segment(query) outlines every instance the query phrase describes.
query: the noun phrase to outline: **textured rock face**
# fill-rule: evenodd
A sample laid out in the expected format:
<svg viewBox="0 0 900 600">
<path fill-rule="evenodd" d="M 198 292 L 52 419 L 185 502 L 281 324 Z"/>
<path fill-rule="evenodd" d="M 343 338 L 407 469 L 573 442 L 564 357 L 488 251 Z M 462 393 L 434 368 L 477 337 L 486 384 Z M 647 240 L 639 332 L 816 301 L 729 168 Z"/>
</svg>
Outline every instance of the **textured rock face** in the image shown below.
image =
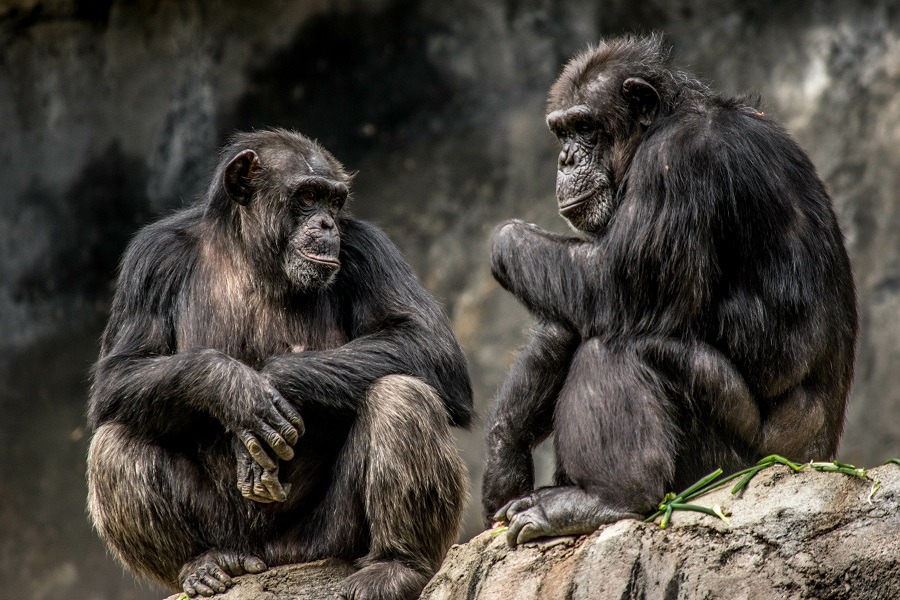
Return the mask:
<svg viewBox="0 0 900 600">
<path fill-rule="evenodd" d="M 286 566 L 270 570 L 258 575 L 237 578 L 235 585 L 226 592 L 215 596 L 216 600 L 319 600 L 337 598 L 342 579 L 356 570 L 350 565 L 339 560 L 326 560 L 313 563 Z M 174 594 L 166 600 L 183 600 L 184 594 Z"/>
<path fill-rule="evenodd" d="M 794 475 L 785 467 L 771 468 L 756 476 L 742 494 L 734 496 L 725 488 L 693 502 L 704 507 L 720 506 L 730 517 L 728 523 L 696 512 L 676 512 L 668 529 L 632 520 L 607 525 L 591 536 L 544 539 L 510 550 L 502 533 L 486 531 L 467 543 L 452 548 L 444 564 L 421 595 L 422 600 L 616 600 L 627 598 L 654 600 L 725 598 L 740 600 L 769 600 L 776 598 L 827 600 L 889 600 L 900 596 L 900 467 L 891 464 L 868 472 L 881 485 L 870 498 L 874 482 L 837 474 L 806 471 Z M 277 568 L 263 574 L 238 578 L 236 586 L 218 598 L 225 600 L 293 600 L 331 597 L 341 578 L 352 570 L 347 564 L 331 561 Z"/>
<path fill-rule="evenodd" d="M 482 417 L 529 320 L 526 314 L 490 277 L 485 259 L 490 232 L 500 220 L 517 216 L 562 231 L 553 198 L 556 149 L 542 119 L 546 91 L 568 56 L 602 36 L 633 30 L 661 29 L 674 46 L 677 59 L 729 93 L 755 88 L 810 154 L 833 193 L 854 264 L 862 317 L 857 377 L 841 456 L 859 465 L 900 454 L 900 216 L 900 11 L 891 0 L 840 4 L 818 0 L 793 2 L 568 0 L 485 1 L 377 0 L 125 2 L 121 0 L 5 0 L 0 6 L 0 178 L 4 185 L 0 214 L 0 461 L 0 578 L 17 598 L 158 598 L 162 592 L 136 586 L 106 555 L 84 518 L 84 482 L 86 373 L 96 354 L 115 266 L 126 241 L 141 223 L 182 204 L 203 188 L 214 152 L 232 129 L 276 125 L 293 127 L 317 137 L 358 174 L 353 210 L 387 228 L 425 283 L 445 304 L 469 359 Z M 477 427 L 458 436 L 474 481 L 465 537 L 477 534 L 482 431 Z M 537 460 L 546 474 L 549 461 L 545 452 Z"/>
<path fill-rule="evenodd" d="M 882 484 L 869 502 L 873 482 L 847 476 L 806 471 L 794 475 L 785 467 L 768 469 L 756 477 L 739 497 L 732 496 L 727 488 L 693 502 L 706 507 L 718 506 L 731 515 L 729 524 L 698 512 L 676 512 L 666 531 L 656 525 L 627 520 L 612 524 L 585 538 L 555 538 L 509 550 L 502 536 L 487 531 L 467 544 L 455 547 L 421 597 L 431 600 L 521 600 L 582 599 L 586 600 L 727 598 L 753 600 L 791 598 L 858 600 L 900 598 L 900 469 L 892 464 L 869 471 Z"/>
</svg>

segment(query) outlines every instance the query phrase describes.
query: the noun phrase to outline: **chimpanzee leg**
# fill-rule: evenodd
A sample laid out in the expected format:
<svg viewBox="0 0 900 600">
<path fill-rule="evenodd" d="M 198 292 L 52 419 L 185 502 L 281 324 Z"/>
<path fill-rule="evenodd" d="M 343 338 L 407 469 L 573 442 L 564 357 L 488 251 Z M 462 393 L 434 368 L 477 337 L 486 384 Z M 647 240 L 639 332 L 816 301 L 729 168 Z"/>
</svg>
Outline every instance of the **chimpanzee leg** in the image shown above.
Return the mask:
<svg viewBox="0 0 900 600">
<path fill-rule="evenodd" d="M 369 542 L 355 557 L 361 569 L 344 582 L 344 596 L 350 600 L 415 598 L 439 566 L 447 550 L 457 537 L 466 494 L 466 473 L 453 442 L 444 405 L 435 390 L 417 378 L 395 375 L 381 378 L 371 386 L 335 467 L 335 478 L 325 497 L 301 530 L 271 542 L 266 558 L 272 565 L 327 556 L 349 557 L 362 542 Z M 317 532 L 315 541 L 307 533 Z M 303 554 L 290 556 L 299 549 Z"/>
<path fill-rule="evenodd" d="M 88 461 L 89 509 L 99 533 L 120 561 L 136 571 L 172 588 L 183 589 L 190 595 L 208 595 L 225 590 L 230 584 L 230 577 L 250 572 L 262 572 L 267 566 L 258 558 L 261 548 L 254 545 L 255 532 L 250 530 L 247 505 L 231 480 L 214 482 L 198 464 L 181 454 L 173 452 L 133 434 L 123 425 L 109 423 L 98 428 L 91 442 Z"/>
<path fill-rule="evenodd" d="M 605 348 L 600 341 L 593 339 L 583 343 L 574 357 L 567 380 L 560 393 L 555 416 L 555 443 L 559 470 L 558 479 L 572 485 L 540 489 L 506 505 L 497 515 L 510 523 L 508 539 L 511 545 L 539 537 L 589 533 L 602 524 L 629 517 L 648 510 L 659 502 L 674 473 L 675 428 L 670 420 L 663 386 L 657 374 L 647 367 L 635 354 L 625 350 L 613 352 Z"/>
</svg>

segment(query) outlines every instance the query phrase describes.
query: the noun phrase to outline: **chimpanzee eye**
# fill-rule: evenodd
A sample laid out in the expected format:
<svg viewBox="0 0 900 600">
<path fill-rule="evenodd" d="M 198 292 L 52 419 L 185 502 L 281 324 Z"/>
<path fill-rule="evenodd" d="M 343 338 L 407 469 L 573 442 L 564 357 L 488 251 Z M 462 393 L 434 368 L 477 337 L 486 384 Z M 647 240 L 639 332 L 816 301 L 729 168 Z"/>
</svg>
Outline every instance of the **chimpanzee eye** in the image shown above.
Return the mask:
<svg viewBox="0 0 900 600">
<path fill-rule="evenodd" d="M 317 198 L 316 190 L 310 188 L 302 190 L 299 196 L 302 204 L 307 207 L 313 206 L 316 202 Z"/>
<path fill-rule="evenodd" d="M 595 131 L 595 127 L 592 123 L 583 120 L 576 123 L 575 128 L 576 133 L 583 135 L 591 134 Z"/>
</svg>

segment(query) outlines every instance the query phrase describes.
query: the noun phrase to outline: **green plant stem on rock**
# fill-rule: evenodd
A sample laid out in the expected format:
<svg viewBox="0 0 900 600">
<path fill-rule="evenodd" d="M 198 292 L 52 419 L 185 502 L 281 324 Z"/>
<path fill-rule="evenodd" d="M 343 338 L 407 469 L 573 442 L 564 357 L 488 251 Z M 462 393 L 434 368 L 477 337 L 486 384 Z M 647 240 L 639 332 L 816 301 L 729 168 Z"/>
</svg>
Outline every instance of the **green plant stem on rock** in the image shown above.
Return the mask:
<svg viewBox="0 0 900 600">
<path fill-rule="evenodd" d="M 760 471 L 778 464 L 786 466 L 796 473 L 808 468 L 823 472 L 840 473 L 873 481 L 873 486 L 869 496 L 869 503 L 879 487 L 880 482 L 871 479 L 865 469 L 837 461 L 822 462 L 797 463 L 778 455 L 769 455 L 762 459 L 755 465 L 721 478 L 722 469 L 715 470 L 679 494 L 667 493 L 658 507 L 657 511 L 644 520 L 651 523 L 661 516 L 660 529 L 666 529 L 675 510 L 684 510 L 698 512 L 711 515 L 728 522 L 726 516 L 719 507 L 709 508 L 688 503 L 692 500 L 720 488 L 734 480 L 740 479 L 731 490 L 732 494 L 739 494 Z M 900 459 L 893 458 L 885 462 L 900 465 Z"/>
</svg>

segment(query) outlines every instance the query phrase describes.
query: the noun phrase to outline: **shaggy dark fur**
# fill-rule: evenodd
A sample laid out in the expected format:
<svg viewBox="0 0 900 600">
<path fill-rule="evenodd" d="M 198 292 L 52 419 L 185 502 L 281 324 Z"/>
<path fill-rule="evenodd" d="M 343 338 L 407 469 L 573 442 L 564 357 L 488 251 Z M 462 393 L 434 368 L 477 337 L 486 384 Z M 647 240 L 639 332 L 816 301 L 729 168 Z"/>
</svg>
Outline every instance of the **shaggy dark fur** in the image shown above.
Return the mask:
<svg viewBox="0 0 900 600">
<path fill-rule="evenodd" d="M 464 357 L 438 304 L 420 285 L 394 245 L 376 227 L 343 214 L 350 178 L 330 153 L 299 134 L 276 130 L 240 134 L 226 147 L 207 196 L 197 204 L 140 230 L 126 253 L 93 382 L 88 418 L 95 430 L 89 456 L 90 513 L 101 536 L 125 566 L 193 596 L 225 591 L 234 575 L 258 572 L 270 566 L 333 557 L 356 561 L 362 569 L 346 581 L 347 598 L 414 598 L 437 568 L 459 529 L 465 493 L 465 471 L 453 445 L 449 425 L 467 426 L 472 416 L 472 394 Z"/>
<path fill-rule="evenodd" d="M 601 523 L 650 510 L 667 491 L 680 489 L 717 467 L 736 471 L 773 452 L 801 461 L 834 457 L 852 377 L 857 315 L 850 265 L 829 196 L 808 157 L 781 127 L 763 114 L 752 99 L 720 97 L 691 76 L 671 68 L 656 37 L 615 39 L 572 59 L 550 91 L 547 123 L 561 143 L 557 181 L 559 211 L 581 235 L 563 237 L 516 220 L 502 225 L 493 239 L 492 266 L 496 279 L 539 318 L 532 342 L 522 351 L 500 391 L 488 435 L 483 497 L 484 518 L 510 521 L 510 544 L 545 535 L 592 532 Z M 553 431 L 557 462 L 556 486 L 533 492 L 531 449 Z"/>
</svg>

